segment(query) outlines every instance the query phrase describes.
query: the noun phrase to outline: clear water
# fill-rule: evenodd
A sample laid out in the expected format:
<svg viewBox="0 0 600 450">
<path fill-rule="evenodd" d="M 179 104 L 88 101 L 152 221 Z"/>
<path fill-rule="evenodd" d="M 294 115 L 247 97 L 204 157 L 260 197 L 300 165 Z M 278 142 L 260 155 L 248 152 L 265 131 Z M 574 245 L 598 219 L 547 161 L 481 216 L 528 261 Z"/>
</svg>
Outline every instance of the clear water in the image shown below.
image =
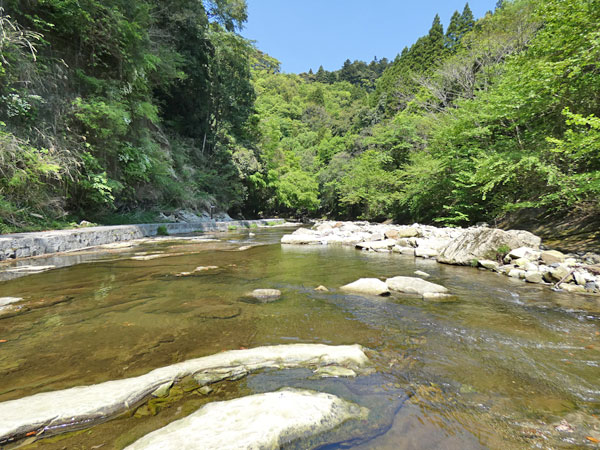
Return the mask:
<svg viewBox="0 0 600 450">
<path fill-rule="evenodd" d="M 117 252 L 98 253 L 88 262 L 0 283 L 0 296 L 18 296 L 43 307 L 0 321 L 0 368 L 0 402 L 42 392 L 139 375 L 161 366 L 226 350 L 287 343 L 361 344 L 367 347 L 377 373 L 355 379 L 316 380 L 308 370 L 264 371 L 235 382 L 223 382 L 207 397 L 184 394 L 153 416 L 134 417 L 132 413 L 89 429 L 29 444 L 26 448 L 121 448 L 141 436 L 199 408 L 203 403 L 292 386 L 330 392 L 371 408 L 369 421 L 348 424 L 327 435 L 290 444 L 291 448 L 343 448 L 378 449 L 579 448 L 597 445 L 587 437 L 600 438 L 600 308 L 599 298 L 559 293 L 477 269 L 440 265 L 432 261 L 396 255 L 360 252 L 351 248 L 279 246 L 279 238 L 290 230 L 272 229 L 224 233 L 218 234 L 216 242 L 160 241 Z M 336 288 L 361 277 L 411 276 L 418 269 L 432 274 L 430 280 L 448 287 L 458 298 L 451 302 L 428 302 L 414 296 L 366 297 L 342 294 Z M 267 304 L 253 304 L 242 301 L 244 294 L 256 288 L 278 288 L 284 293 L 280 301 Z M 188 277 L 174 276 L 199 266 L 216 266 L 220 268 Z M 575 432 L 559 432 L 553 426 L 566 418 Z M 157 259 L 135 260 L 130 257 L 140 253 L 162 255 Z M 332 292 L 314 292 L 319 284 L 328 287 Z"/>
</svg>

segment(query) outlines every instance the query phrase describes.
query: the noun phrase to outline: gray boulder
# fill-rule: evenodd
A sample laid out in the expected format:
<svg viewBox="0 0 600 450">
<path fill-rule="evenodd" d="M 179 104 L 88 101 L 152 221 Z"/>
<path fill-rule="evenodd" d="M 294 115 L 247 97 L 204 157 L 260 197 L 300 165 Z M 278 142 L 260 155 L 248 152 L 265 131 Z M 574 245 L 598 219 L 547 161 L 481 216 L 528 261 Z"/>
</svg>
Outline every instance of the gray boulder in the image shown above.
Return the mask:
<svg viewBox="0 0 600 450">
<path fill-rule="evenodd" d="M 541 255 L 541 251 L 525 247 L 521 247 L 510 251 L 509 256 L 512 260 L 526 259 L 530 261 L 534 261 L 539 259 Z"/>
<path fill-rule="evenodd" d="M 516 249 L 522 247 L 527 247 L 534 250 L 538 249 L 541 243 L 541 239 L 529 232 L 520 230 L 503 231 L 503 230 L 487 228 L 472 228 L 466 230 L 441 250 L 437 260 L 442 263 L 461 265 L 470 265 L 474 260 L 495 259 L 500 248 L 505 246 L 511 249 Z"/>
<path fill-rule="evenodd" d="M 391 290 L 411 294 L 423 295 L 427 293 L 439 293 L 444 294 L 449 292 L 445 287 L 427 281 L 420 278 L 398 276 L 386 280 L 387 287 Z"/>
<path fill-rule="evenodd" d="M 541 258 L 544 263 L 548 265 L 556 263 L 561 263 L 565 261 L 566 256 L 562 253 L 558 251 L 554 250 L 549 250 L 551 251 L 543 251 L 541 254 Z"/>
<path fill-rule="evenodd" d="M 489 270 L 497 270 L 499 267 L 499 263 L 495 261 L 489 260 L 480 260 L 478 262 L 480 266 Z"/>
<path fill-rule="evenodd" d="M 388 285 L 384 282 L 378 279 L 374 278 L 362 278 L 354 282 L 343 286 L 340 289 L 344 291 L 362 294 L 373 295 L 378 295 L 380 296 L 389 295 Z"/>
</svg>

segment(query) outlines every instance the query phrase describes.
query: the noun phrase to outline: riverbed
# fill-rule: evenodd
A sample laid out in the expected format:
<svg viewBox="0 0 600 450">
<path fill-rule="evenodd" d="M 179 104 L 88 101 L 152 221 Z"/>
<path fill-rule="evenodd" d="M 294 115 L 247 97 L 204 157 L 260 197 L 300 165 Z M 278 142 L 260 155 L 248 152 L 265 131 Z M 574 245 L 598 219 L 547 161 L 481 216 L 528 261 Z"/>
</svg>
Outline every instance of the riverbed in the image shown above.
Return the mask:
<svg viewBox="0 0 600 450">
<path fill-rule="evenodd" d="M 289 229 L 236 230 L 203 236 L 207 240 L 188 241 L 163 239 L 113 251 L 102 251 L 85 258 L 85 262 L 0 283 L 0 297 L 21 297 L 39 307 L 0 320 L 0 402 L 44 392 L 140 375 L 158 367 L 227 350 L 288 343 L 360 344 L 366 348 L 376 371 L 353 379 L 317 379 L 306 369 L 257 372 L 239 380 L 220 383 L 209 396 L 182 395 L 148 415 L 135 411 L 88 429 L 30 443 L 24 448 L 122 448 L 151 431 L 184 416 L 210 401 L 229 399 L 285 387 L 298 387 L 331 393 L 370 409 L 369 420 L 346 424 L 331 433 L 291 444 L 290 448 L 449 449 L 593 448 L 600 437 L 600 312 L 596 298 L 557 292 L 475 268 L 440 265 L 434 261 L 389 253 L 359 252 L 352 248 L 333 246 L 281 246 L 279 240 Z M 386 298 L 343 294 L 338 287 L 363 277 L 413 276 L 418 269 L 432 275 L 428 280 L 446 287 L 457 297 L 441 302 L 425 301 L 420 297 L 395 293 Z M 259 288 L 280 289 L 283 297 L 272 303 L 254 302 L 245 294 Z M 314 291 L 317 286 L 326 286 L 330 292 Z"/>
</svg>

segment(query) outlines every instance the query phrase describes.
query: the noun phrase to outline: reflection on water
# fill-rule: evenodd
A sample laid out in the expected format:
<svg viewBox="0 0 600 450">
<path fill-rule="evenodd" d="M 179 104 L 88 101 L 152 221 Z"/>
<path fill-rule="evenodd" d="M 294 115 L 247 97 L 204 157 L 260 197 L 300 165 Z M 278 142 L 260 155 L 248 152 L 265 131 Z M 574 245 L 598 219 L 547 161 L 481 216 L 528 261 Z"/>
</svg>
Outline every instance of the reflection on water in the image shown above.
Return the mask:
<svg viewBox="0 0 600 450">
<path fill-rule="evenodd" d="M 1 295 L 23 297 L 37 307 L 0 321 L 0 373 L 0 402 L 46 391 L 139 375 L 157 367 L 230 349 L 294 342 L 341 344 L 359 343 L 367 347 L 378 372 L 351 380 L 315 380 L 308 370 L 256 373 L 241 381 L 224 383 L 208 398 L 186 397 L 151 418 L 124 417 L 54 441 L 40 441 L 44 448 L 88 448 L 105 443 L 106 448 L 120 448 L 140 436 L 190 412 L 206 402 L 292 386 L 328 391 L 372 409 L 368 423 L 350 424 L 316 440 L 294 443 L 293 448 L 353 446 L 362 449 L 579 448 L 586 443 L 585 436 L 600 438 L 600 422 L 593 417 L 600 412 L 600 309 L 597 298 L 557 293 L 476 269 L 445 266 L 431 261 L 395 255 L 360 252 L 350 248 L 279 246 L 280 230 L 253 230 L 257 235 L 250 237 L 247 232 L 219 234 L 219 242 L 160 241 L 117 252 L 95 255 L 90 262 L 0 283 Z M 455 302 L 437 303 L 403 295 L 380 298 L 341 294 L 336 288 L 360 277 L 411 276 L 418 269 L 432 274 L 430 280 L 448 287 L 457 297 Z M 251 304 L 241 300 L 255 288 L 275 288 L 284 292 L 280 300 L 266 304 Z M 560 434 L 553 425 L 566 418 L 576 431 Z M 193 271 L 198 266 L 218 266 L 217 270 Z M 329 288 L 331 293 L 314 292 L 319 284 Z"/>
</svg>

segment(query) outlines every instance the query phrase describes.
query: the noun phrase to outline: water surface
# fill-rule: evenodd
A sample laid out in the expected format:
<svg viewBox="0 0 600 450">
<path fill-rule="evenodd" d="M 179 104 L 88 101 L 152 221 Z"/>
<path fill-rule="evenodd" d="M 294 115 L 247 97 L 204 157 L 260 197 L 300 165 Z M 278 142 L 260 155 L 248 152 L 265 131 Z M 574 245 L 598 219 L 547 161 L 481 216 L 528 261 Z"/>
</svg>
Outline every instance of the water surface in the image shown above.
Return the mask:
<svg viewBox="0 0 600 450">
<path fill-rule="evenodd" d="M 216 242 L 158 241 L 121 251 L 94 255 L 88 262 L 0 283 L 0 296 L 17 296 L 46 306 L 0 321 L 0 372 L 0 402 L 42 392 L 140 375 L 158 367 L 226 350 L 287 343 L 360 344 L 368 348 L 377 373 L 351 380 L 316 380 L 308 370 L 264 371 L 235 382 L 223 382 L 207 397 L 183 394 L 155 415 L 137 416 L 130 414 L 87 430 L 31 444 L 30 448 L 120 448 L 145 434 L 191 412 L 206 402 L 294 386 L 329 392 L 371 408 L 371 416 L 367 422 L 350 424 L 317 439 L 294 443 L 291 448 L 311 447 L 377 449 L 579 448 L 595 444 L 586 436 L 600 438 L 600 306 L 596 297 L 557 293 L 541 286 L 529 285 L 486 271 L 437 264 L 433 261 L 397 255 L 361 252 L 352 248 L 279 246 L 280 235 L 290 230 L 268 229 L 216 234 Z M 366 297 L 343 294 L 336 288 L 362 277 L 412 276 L 415 270 L 423 270 L 458 296 L 453 302 L 428 302 L 414 296 Z M 282 300 L 267 304 L 251 304 L 243 296 L 255 288 L 277 288 L 283 292 Z M 573 433 L 555 431 L 555 425 L 565 418 L 574 429 Z M 175 276 L 200 266 L 219 266 L 187 277 Z M 313 289 L 322 284 L 331 290 L 323 294 Z M 157 259 L 130 258 L 158 254 Z"/>
</svg>

